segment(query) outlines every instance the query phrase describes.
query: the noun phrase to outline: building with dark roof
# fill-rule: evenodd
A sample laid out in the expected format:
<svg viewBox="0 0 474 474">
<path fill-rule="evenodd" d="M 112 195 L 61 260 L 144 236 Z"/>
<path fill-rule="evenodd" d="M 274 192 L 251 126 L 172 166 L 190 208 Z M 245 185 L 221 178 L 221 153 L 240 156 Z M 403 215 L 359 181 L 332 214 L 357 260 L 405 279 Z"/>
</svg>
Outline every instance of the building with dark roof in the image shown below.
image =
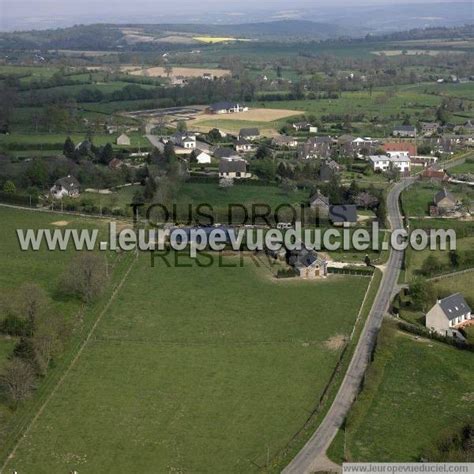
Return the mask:
<svg viewBox="0 0 474 474">
<path fill-rule="evenodd" d="M 80 185 L 78 181 L 74 176 L 68 175 L 67 177 L 61 178 L 56 181 L 53 186 L 50 190 L 52 196 L 57 199 L 61 199 L 64 197 L 74 197 L 79 195 L 80 191 Z"/>
<path fill-rule="evenodd" d="M 458 329 L 472 320 L 471 308 L 469 306 L 461 293 L 456 293 L 447 297 L 437 301 L 437 302 L 426 315 L 426 327 L 433 331 L 437 332 L 443 335 L 451 335 L 450 332 L 454 329 Z"/>
<path fill-rule="evenodd" d="M 437 208 L 440 213 L 451 212 L 455 209 L 457 201 L 453 194 L 446 190 L 446 188 L 444 188 L 437 192 L 434 197 L 434 202 Z"/>
<path fill-rule="evenodd" d="M 300 278 L 309 279 L 326 278 L 328 273 L 327 270 L 327 261 L 313 250 L 310 250 L 305 247 L 299 250 L 294 250 L 288 253 L 287 258 L 287 263 L 294 268 Z"/>
<path fill-rule="evenodd" d="M 222 158 L 219 163 L 219 178 L 241 179 L 248 178 L 252 176 L 247 170 L 247 161 L 239 157 L 232 157 L 228 158 Z"/>
<path fill-rule="evenodd" d="M 254 140 L 255 140 L 260 136 L 260 132 L 258 128 L 242 128 L 239 132 L 239 139 Z"/>
<path fill-rule="evenodd" d="M 356 224 L 358 220 L 357 211 L 356 205 L 351 205 L 347 204 L 345 205 L 331 205 L 329 208 L 329 218 L 333 225 L 337 226 L 348 225 L 352 226 Z"/>
<path fill-rule="evenodd" d="M 416 138 L 416 131 L 417 133 L 416 127 L 409 125 L 401 125 L 399 126 L 394 127 L 392 134 L 395 137 Z"/>
</svg>

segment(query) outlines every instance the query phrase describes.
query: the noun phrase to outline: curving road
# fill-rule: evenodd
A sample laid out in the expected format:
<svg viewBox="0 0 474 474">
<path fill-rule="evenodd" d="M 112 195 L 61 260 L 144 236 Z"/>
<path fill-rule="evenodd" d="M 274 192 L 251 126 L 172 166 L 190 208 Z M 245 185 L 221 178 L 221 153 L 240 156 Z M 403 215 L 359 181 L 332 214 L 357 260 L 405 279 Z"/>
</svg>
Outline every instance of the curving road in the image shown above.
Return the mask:
<svg viewBox="0 0 474 474">
<path fill-rule="evenodd" d="M 344 379 L 330 408 L 322 422 L 304 447 L 283 471 L 284 474 L 301 474 L 320 471 L 327 471 L 330 463 L 325 454 L 347 415 L 358 392 L 384 316 L 397 283 L 403 259 L 403 251 L 397 251 L 392 249 L 381 282 L 380 286 Z M 403 221 L 399 207 L 399 201 L 400 193 L 414 182 L 415 178 L 407 178 L 396 184 L 390 191 L 387 198 L 387 214 L 391 230 L 403 228 Z"/>
</svg>

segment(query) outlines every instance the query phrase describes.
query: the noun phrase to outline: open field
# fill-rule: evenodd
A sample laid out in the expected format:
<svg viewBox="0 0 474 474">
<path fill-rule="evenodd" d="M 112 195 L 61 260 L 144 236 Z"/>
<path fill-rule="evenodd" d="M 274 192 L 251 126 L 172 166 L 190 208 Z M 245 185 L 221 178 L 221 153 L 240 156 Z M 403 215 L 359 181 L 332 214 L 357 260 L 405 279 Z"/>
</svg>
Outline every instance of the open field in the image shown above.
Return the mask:
<svg viewBox="0 0 474 474">
<path fill-rule="evenodd" d="M 416 340 L 414 336 L 385 327 L 376 352 L 375 360 L 369 370 L 364 388 L 349 416 L 345 432 L 346 459 L 357 461 L 400 462 L 419 461 L 424 449 L 428 448 L 465 422 L 474 409 L 474 381 L 472 377 L 472 354 L 432 340 L 420 339 Z M 333 457 L 341 459 L 344 455 L 344 445 L 339 436 L 332 450 Z"/>
<path fill-rule="evenodd" d="M 176 200 L 177 204 L 183 206 L 183 208 L 189 204 L 197 205 L 203 203 L 209 203 L 217 209 L 226 209 L 228 205 L 237 203 L 247 206 L 264 203 L 269 205 L 273 210 L 282 204 L 298 204 L 302 201 L 309 199 L 308 193 L 300 190 L 287 194 L 283 193 L 279 187 L 273 186 L 265 186 L 235 185 L 231 188 L 225 189 L 220 188 L 216 179 L 216 183 L 185 183 L 180 189 Z"/>
<path fill-rule="evenodd" d="M 220 69 L 194 68 L 180 67 L 173 67 L 172 69 L 171 76 L 197 77 L 201 77 L 205 74 L 210 74 L 217 77 L 222 77 L 230 74 L 230 70 Z M 121 69 L 128 72 L 132 75 L 138 76 L 159 77 L 168 77 L 164 67 L 142 68 L 138 69 L 128 66 Z"/>
<path fill-rule="evenodd" d="M 255 269 L 248 260 L 243 267 L 168 267 L 158 260 L 156 268 L 150 268 L 149 256 L 141 255 L 119 296 L 102 320 L 83 354 L 19 448 L 7 467 L 22 472 L 62 472 L 75 469 L 90 472 L 117 471 L 253 472 L 273 458 L 302 426 L 319 398 L 340 353 L 327 342 L 336 336 L 349 334 L 368 283 L 368 279 L 339 277 L 323 282 L 272 282 L 263 268 Z M 191 265 L 189 258 L 180 257 L 181 264 Z M 227 256 L 226 265 L 238 263 Z"/>
<path fill-rule="evenodd" d="M 258 108 L 253 108 L 248 111 L 235 114 L 224 114 L 220 115 L 212 114 L 203 114 L 199 115 L 193 120 L 189 122 L 189 127 L 207 131 L 213 127 L 221 129 L 229 133 L 233 133 L 238 132 L 241 128 L 252 127 L 261 128 L 263 132 L 270 135 L 275 134 L 277 130 L 281 125 L 284 120 L 290 117 L 296 117 L 303 113 L 297 110 L 274 108 L 276 109 Z"/>
</svg>

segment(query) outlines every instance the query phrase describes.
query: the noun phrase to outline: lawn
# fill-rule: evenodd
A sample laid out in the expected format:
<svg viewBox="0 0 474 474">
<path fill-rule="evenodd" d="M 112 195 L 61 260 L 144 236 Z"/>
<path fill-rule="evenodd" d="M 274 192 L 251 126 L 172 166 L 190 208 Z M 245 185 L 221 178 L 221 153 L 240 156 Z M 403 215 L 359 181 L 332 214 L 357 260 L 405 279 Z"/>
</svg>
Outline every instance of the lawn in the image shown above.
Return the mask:
<svg viewBox="0 0 474 474">
<path fill-rule="evenodd" d="M 355 404 L 349 416 L 346 431 L 346 457 L 353 461 L 402 462 L 419 461 L 424 449 L 433 445 L 445 434 L 460 427 L 474 412 L 474 380 L 472 376 L 472 354 L 432 340 L 419 339 L 384 326 L 382 339 L 377 349 L 375 360 L 369 370 L 364 389 Z M 342 449 L 343 445 L 339 437 L 331 450 L 333 457 L 341 459 L 341 453 L 334 452 L 337 448 Z"/>
<path fill-rule="evenodd" d="M 148 256 L 142 255 L 136 263 L 117 299 L 101 321 L 82 355 L 18 449 L 7 468 L 21 472 L 50 473 L 77 470 L 81 472 L 166 472 L 254 472 L 273 459 L 303 425 L 316 404 L 340 355 L 336 337 L 350 333 L 369 279 L 349 277 L 336 277 L 324 282 L 272 281 L 266 270 L 254 268 L 248 259 L 243 267 L 168 267 L 162 262 L 151 268 Z M 191 264 L 187 257 L 181 257 L 182 264 Z M 238 262 L 227 256 L 226 265 Z"/>
</svg>

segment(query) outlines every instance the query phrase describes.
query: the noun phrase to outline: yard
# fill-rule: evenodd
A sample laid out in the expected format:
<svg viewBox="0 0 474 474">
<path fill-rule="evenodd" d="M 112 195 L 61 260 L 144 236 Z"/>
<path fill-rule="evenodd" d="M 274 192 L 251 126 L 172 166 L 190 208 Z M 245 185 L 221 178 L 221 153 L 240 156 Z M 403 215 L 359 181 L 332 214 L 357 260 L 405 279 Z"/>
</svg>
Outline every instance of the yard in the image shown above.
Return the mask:
<svg viewBox="0 0 474 474">
<path fill-rule="evenodd" d="M 150 267 L 149 256 L 141 255 L 117 298 L 98 326 L 81 357 L 22 442 L 7 468 L 25 472 L 102 472 L 112 470 L 116 472 L 254 472 L 277 456 L 308 418 L 308 414 L 317 403 L 340 354 L 342 337 L 350 333 L 368 282 L 365 278 L 336 277 L 324 282 L 272 281 L 265 269 L 253 267 L 250 260 L 235 268 L 212 266 L 168 267 L 158 260 L 155 268 Z M 225 265 L 238 264 L 236 259 L 227 256 Z M 181 264 L 191 265 L 189 257 L 180 257 Z"/>
<path fill-rule="evenodd" d="M 468 421 L 474 412 L 474 381 L 472 377 L 472 354 L 432 340 L 417 339 L 413 336 L 385 326 L 382 339 L 379 344 L 374 361 L 368 372 L 364 389 L 353 407 L 347 422 L 344 442 L 344 432 L 340 432 L 330 451 L 332 458 L 340 462 L 344 456 L 344 444 L 346 458 L 352 461 L 403 462 L 414 462 L 419 461 L 424 449 L 429 448 Z"/>
</svg>

